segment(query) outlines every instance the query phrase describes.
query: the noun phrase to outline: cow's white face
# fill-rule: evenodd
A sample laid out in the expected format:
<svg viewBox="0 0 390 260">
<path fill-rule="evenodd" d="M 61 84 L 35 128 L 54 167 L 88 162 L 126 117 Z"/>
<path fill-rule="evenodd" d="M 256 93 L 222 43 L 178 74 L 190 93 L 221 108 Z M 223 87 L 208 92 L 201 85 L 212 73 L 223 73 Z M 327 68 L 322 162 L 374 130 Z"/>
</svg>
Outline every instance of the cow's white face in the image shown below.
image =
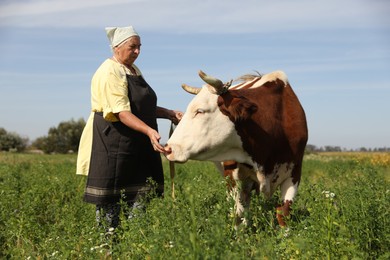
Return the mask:
<svg viewBox="0 0 390 260">
<path fill-rule="evenodd" d="M 172 161 L 184 162 L 190 159 L 198 160 L 217 161 L 232 160 L 243 161 L 247 161 L 249 157 L 242 149 L 241 139 L 237 134 L 234 125 L 227 116 L 223 115 L 219 109 L 217 103 L 218 96 L 210 92 L 207 87 L 203 87 L 201 91 L 197 94 L 187 107 L 185 114 L 167 143 L 167 149 L 172 151 L 165 156 Z"/>
</svg>

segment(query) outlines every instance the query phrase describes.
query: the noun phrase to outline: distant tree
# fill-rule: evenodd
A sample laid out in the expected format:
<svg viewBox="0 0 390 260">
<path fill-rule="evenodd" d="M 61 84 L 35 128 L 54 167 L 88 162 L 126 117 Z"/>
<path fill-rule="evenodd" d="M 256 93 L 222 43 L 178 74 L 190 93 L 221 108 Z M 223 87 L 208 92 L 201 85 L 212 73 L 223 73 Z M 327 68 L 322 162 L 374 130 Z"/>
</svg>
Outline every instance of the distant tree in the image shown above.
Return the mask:
<svg viewBox="0 0 390 260">
<path fill-rule="evenodd" d="M 342 150 L 340 146 L 325 146 L 325 151 L 328 152 L 341 152 Z"/>
<path fill-rule="evenodd" d="M 379 148 L 375 148 L 374 151 L 385 152 L 390 152 L 390 147 L 383 147 Z"/>
<path fill-rule="evenodd" d="M 33 142 L 33 146 L 44 151 L 46 153 L 67 153 L 70 151 L 77 151 L 79 143 L 82 132 L 86 122 L 82 118 L 76 121 L 72 119 L 70 121 L 62 122 L 56 127 L 50 128 L 47 136 L 38 138 Z"/>
<path fill-rule="evenodd" d="M 358 151 L 363 152 L 367 152 L 368 151 L 367 148 L 363 147 L 361 147 L 361 149 L 360 147 Z"/>
<path fill-rule="evenodd" d="M 39 137 L 32 142 L 31 148 L 34 149 L 38 149 L 44 151 L 46 150 L 47 144 L 47 137 L 45 136 L 43 137 Z"/>
<path fill-rule="evenodd" d="M 307 144 L 305 150 L 306 153 L 312 153 L 318 151 L 318 149 L 315 145 L 309 144 Z"/>
<path fill-rule="evenodd" d="M 4 128 L 0 128 L 0 150 L 3 151 L 10 151 L 15 150 L 13 151 L 21 152 L 25 150 L 27 146 L 28 142 L 28 138 L 23 138 L 16 133 L 12 132 L 7 132 Z"/>
</svg>

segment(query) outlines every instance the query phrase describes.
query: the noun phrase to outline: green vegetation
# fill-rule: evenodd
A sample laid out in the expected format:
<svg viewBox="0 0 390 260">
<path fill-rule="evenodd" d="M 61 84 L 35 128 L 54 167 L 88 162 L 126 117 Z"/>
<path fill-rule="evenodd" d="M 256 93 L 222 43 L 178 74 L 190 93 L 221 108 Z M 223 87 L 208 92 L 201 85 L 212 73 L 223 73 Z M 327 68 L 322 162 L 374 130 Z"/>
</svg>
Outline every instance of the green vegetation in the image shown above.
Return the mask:
<svg viewBox="0 0 390 260">
<path fill-rule="evenodd" d="M 389 214 L 390 198 L 389 180 L 390 166 L 386 160 L 370 160 L 369 157 L 342 156 L 329 154 L 307 155 L 304 162 L 303 179 L 293 210 L 288 229 L 281 229 L 276 224 L 274 206 L 279 201 L 276 195 L 269 201 L 264 201 L 261 196 L 253 196 L 250 214 L 251 226 L 234 231 L 232 209 L 234 204 L 232 199 L 227 197 L 225 183 L 211 163 L 197 162 L 176 165 L 177 171 L 175 180 L 176 200 L 172 200 L 167 162 L 163 162 L 166 172 L 166 195 L 164 199 L 152 198 L 145 212 L 135 212 L 136 217 L 130 220 L 122 219 L 122 227 L 117 233 L 116 242 L 106 239 L 95 226 L 94 206 L 83 202 L 82 198 L 86 177 L 74 175 L 76 155 L 42 155 L 2 153 L 0 159 L 0 259 L 7 259 L 249 259 L 390 259 L 390 218 Z"/>
</svg>

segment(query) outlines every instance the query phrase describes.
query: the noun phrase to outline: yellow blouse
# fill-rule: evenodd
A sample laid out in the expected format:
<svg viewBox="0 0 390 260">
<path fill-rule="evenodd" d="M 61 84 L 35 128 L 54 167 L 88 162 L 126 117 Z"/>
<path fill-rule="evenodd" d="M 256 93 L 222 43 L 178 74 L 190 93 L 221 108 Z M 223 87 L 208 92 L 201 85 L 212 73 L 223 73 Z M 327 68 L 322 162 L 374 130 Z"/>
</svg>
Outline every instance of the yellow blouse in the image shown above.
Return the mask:
<svg viewBox="0 0 390 260">
<path fill-rule="evenodd" d="M 123 65 L 111 59 L 106 59 L 97 70 L 94 75 L 91 82 L 91 111 L 80 139 L 77 161 L 77 165 L 76 174 L 83 175 L 88 175 L 90 160 L 92 150 L 93 124 L 94 112 L 103 112 L 103 116 L 105 120 L 113 122 L 118 121 L 118 118 L 114 114 L 123 111 L 131 111 L 130 102 L 128 98 L 128 86 L 126 74 L 131 74 L 131 71 Z M 133 67 L 138 75 L 142 75 L 139 69 L 134 64 Z"/>
</svg>

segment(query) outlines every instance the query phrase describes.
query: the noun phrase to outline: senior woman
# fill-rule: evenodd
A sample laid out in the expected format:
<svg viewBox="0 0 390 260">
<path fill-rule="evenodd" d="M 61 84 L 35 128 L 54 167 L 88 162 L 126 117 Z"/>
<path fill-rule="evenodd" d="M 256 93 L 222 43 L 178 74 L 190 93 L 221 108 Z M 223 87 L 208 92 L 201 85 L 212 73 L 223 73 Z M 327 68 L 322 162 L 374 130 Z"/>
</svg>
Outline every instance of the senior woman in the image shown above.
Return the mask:
<svg viewBox="0 0 390 260">
<path fill-rule="evenodd" d="M 163 146 L 159 144 L 160 137 L 157 126 L 157 118 L 166 118 L 177 124 L 183 113 L 157 106 L 157 98 L 155 93 L 145 80 L 141 72 L 134 63 L 140 54 L 141 42 L 140 37 L 133 27 L 110 27 L 105 29 L 114 55 L 102 63 L 93 76 L 91 84 L 91 101 L 92 111 L 81 137 L 77 162 L 77 174 L 88 175 L 84 197 L 85 202 L 96 204 L 96 220 L 100 226 L 104 218 L 108 228 L 115 228 L 119 225 L 120 199 L 124 200 L 131 207 L 151 189 L 148 179 L 152 179 L 157 185 L 156 191 L 158 195 L 163 195 L 164 183 L 163 172 L 160 154 L 164 152 Z"/>
</svg>

